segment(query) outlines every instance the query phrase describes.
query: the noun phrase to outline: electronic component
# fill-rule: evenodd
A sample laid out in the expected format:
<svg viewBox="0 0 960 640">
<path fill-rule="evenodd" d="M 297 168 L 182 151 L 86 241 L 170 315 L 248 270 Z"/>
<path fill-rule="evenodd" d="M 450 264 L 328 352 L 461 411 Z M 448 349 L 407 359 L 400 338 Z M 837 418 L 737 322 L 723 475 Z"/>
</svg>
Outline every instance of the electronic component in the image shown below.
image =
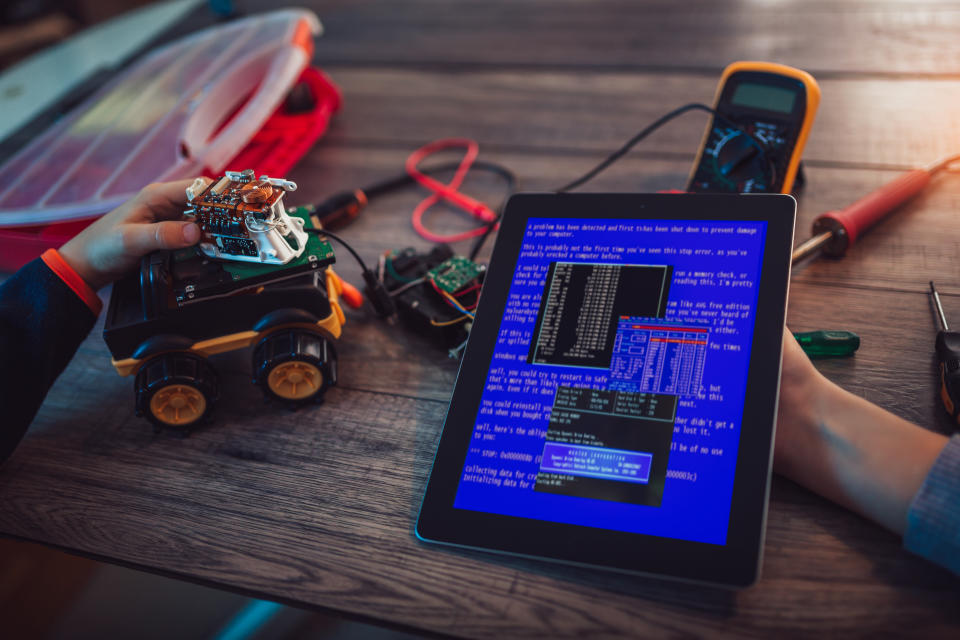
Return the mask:
<svg viewBox="0 0 960 640">
<path fill-rule="evenodd" d="M 455 255 L 427 272 L 426 277 L 436 283 L 437 287 L 446 292 L 452 294 L 464 288 L 484 271 L 484 267 L 464 257 Z"/>
<path fill-rule="evenodd" d="M 192 207 L 185 211 L 186 216 L 194 217 L 201 230 L 199 249 L 207 256 L 218 259 L 278 265 L 284 265 L 303 254 L 307 244 L 307 234 L 303 229 L 304 219 L 288 216 L 282 201 L 284 194 L 297 188 L 293 182 L 263 175 L 256 179 L 254 172 L 250 169 L 240 172 L 229 172 L 208 184 L 204 179 L 197 179 L 187 190 L 187 198 Z"/>
<path fill-rule="evenodd" d="M 477 304 L 485 272 L 485 267 L 461 256 L 455 256 L 448 245 L 440 244 L 427 253 L 419 253 L 411 248 L 388 252 L 382 255 L 378 264 L 377 277 L 384 285 L 396 304 L 400 317 L 419 334 L 429 337 L 450 350 L 451 357 L 458 357 L 464 346 L 472 325 L 473 311 Z"/>
<path fill-rule="evenodd" d="M 767 193 L 790 193 L 798 174 L 801 155 L 819 104 L 820 89 L 810 74 L 788 66 L 761 62 L 737 62 L 724 69 L 717 91 L 713 117 L 706 130 L 689 182 L 688 192 Z"/>
<path fill-rule="evenodd" d="M 175 251 L 161 257 L 160 261 L 146 269 L 141 278 L 144 298 L 154 313 L 163 313 L 212 298 L 217 298 L 304 276 L 312 272 L 320 273 L 336 261 L 333 248 L 325 237 L 318 235 L 308 235 L 304 253 L 282 266 L 249 262 L 240 262 L 229 260 L 209 260 L 191 248 Z M 289 215 L 304 222 L 305 228 L 309 230 L 311 224 L 308 211 L 305 207 L 296 207 L 290 210 Z"/>
</svg>

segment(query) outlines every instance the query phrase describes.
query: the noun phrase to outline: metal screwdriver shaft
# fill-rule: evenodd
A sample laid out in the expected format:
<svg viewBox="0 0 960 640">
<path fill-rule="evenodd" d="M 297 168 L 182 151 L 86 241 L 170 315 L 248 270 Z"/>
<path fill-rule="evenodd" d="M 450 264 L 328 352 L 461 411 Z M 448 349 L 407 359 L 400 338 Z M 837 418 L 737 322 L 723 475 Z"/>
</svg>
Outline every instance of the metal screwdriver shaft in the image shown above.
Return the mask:
<svg viewBox="0 0 960 640">
<path fill-rule="evenodd" d="M 937 289 L 935 287 L 933 281 L 929 281 L 930 289 L 935 303 L 941 326 L 942 331 L 949 331 L 948 325 Z"/>
</svg>

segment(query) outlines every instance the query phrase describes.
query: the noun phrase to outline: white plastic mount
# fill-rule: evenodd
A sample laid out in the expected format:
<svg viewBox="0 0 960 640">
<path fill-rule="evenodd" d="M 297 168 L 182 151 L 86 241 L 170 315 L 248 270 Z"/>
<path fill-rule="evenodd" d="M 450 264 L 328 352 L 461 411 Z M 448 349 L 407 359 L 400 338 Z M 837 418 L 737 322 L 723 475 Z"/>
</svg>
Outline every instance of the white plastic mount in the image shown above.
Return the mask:
<svg viewBox="0 0 960 640">
<path fill-rule="evenodd" d="M 261 221 L 252 215 L 247 215 L 244 222 L 249 238 L 257 245 L 257 256 L 252 256 L 226 252 L 223 236 L 214 235 L 214 243 L 204 242 L 199 245 L 200 250 L 209 257 L 224 260 L 276 265 L 283 265 L 302 255 L 307 245 L 308 236 L 302 219 L 289 216 L 284 207 L 282 194 L 272 205 L 267 219 Z M 261 176 L 259 180 L 268 182 L 273 186 L 284 191 L 293 191 L 297 189 L 296 183 L 286 180 Z M 207 183 L 203 178 L 199 178 L 187 188 L 187 199 L 191 202 L 206 189 Z M 226 178 L 240 179 L 240 174 L 230 175 L 234 172 L 227 172 Z"/>
</svg>

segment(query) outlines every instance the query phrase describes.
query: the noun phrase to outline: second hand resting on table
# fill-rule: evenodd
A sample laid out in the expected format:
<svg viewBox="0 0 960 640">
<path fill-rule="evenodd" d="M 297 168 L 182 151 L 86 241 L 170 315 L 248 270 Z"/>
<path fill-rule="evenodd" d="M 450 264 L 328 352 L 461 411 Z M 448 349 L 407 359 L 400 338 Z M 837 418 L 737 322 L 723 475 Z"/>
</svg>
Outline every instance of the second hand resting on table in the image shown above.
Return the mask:
<svg viewBox="0 0 960 640">
<path fill-rule="evenodd" d="M 838 387 L 819 374 L 788 330 L 784 339 L 778 422 L 775 450 L 775 471 L 903 536 L 910 549 L 960 574 L 960 457 L 960 437 L 953 440 L 910 423 Z M 0 286 L 0 361 L 14 362 L 32 352 L 46 353 L 46 361 L 25 375 L 0 372 L 0 411 L 8 418 L 0 435 L 0 462 L 10 453 L 28 426 L 47 391 L 93 325 L 100 303 L 94 292 L 135 267 L 142 256 L 159 249 L 177 249 L 197 244 L 201 229 L 182 217 L 186 188 L 193 180 L 149 185 L 139 195 L 104 216 L 64 245 L 58 254 L 33 261 Z M 71 298 L 71 289 L 84 303 Z"/>
<path fill-rule="evenodd" d="M 788 330 L 784 336 L 780 394 L 773 466 L 777 472 L 901 535 L 906 531 L 910 504 L 948 441 L 945 436 L 919 427 L 841 388 L 824 377 L 813 365 Z"/>
</svg>

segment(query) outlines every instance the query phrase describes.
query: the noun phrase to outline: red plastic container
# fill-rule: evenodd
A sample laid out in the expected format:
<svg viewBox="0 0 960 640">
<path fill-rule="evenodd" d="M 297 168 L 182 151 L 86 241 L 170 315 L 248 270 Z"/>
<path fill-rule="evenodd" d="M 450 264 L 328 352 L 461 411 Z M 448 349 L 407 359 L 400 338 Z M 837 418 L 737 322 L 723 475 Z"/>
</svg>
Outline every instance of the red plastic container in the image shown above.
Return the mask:
<svg viewBox="0 0 960 640">
<path fill-rule="evenodd" d="M 314 105 L 308 112 L 289 113 L 283 105 L 268 119 L 258 133 L 228 164 L 226 168 L 232 170 L 254 169 L 255 173 L 283 177 L 325 132 L 332 116 L 341 107 L 341 95 L 339 90 L 323 72 L 316 68 L 306 67 L 297 81 L 297 86 L 305 85 L 311 93 Z M 57 248 L 92 223 L 91 219 L 30 227 L 0 228 L 0 271 L 12 272 L 50 248 Z M 204 170 L 205 175 L 213 177 L 209 170 Z"/>
</svg>

